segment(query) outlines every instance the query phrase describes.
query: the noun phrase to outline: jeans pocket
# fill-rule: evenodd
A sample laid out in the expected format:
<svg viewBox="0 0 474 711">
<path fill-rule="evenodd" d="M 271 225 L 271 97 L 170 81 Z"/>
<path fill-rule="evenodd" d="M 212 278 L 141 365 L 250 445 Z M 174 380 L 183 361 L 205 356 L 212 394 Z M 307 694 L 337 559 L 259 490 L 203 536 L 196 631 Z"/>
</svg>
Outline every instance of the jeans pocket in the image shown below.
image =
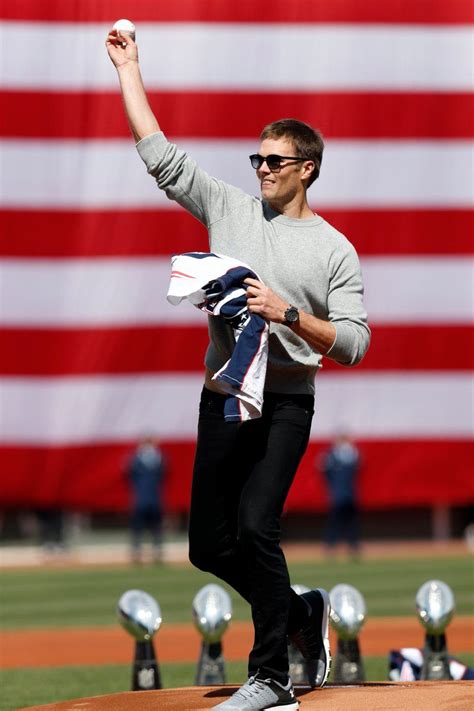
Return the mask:
<svg viewBox="0 0 474 711">
<path fill-rule="evenodd" d="M 276 407 L 276 412 L 283 415 L 287 414 L 289 418 L 303 419 L 308 418 L 311 420 L 314 414 L 314 399 L 310 396 L 291 396 L 287 399 L 281 400 Z"/>
</svg>

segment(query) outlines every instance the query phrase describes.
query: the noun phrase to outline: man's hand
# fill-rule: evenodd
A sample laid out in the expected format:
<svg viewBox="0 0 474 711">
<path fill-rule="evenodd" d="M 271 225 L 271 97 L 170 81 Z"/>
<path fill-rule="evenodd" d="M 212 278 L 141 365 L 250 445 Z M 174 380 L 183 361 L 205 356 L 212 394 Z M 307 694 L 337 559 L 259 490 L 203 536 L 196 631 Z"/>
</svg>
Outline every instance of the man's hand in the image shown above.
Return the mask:
<svg viewBox="0 0 474 711">
<path fill-rule="evenodd" d="M 285 312 L 289 305 L 269 288 L 259 281 L 248 277 L 244 282 L 247 286 L 247 303 L 250 312 L 258 314 L 267 320 L 277 323 L 285 323 Z M 326 354 L 334 343 L 336 336 L 335 326 L 331 323 L 320 319 L 299 309 L 299 319 L 297 323 L 291 325 L 291 329 L 319 353 Z"/>
<path fill-rule="evenodd" d="M 136 44 L 132 39 L 129 33 L 120 31 L 113 28 L 109 33 L 106 40 L 106 47 L 109 55 L 113 63 L 117 69 L 131 62 L 138 62 L 138 49 Z"/>
<path fill-rule="evenodd" d="M 247 286 L 247 302 L 250 313 L 258 314 L 266 320 L 278 323 L 283 323 L 285 312 L 289 305 L 268 287 L 260 281 L 252 278 L 248 278 L 243 281 Z"/>
</svg>

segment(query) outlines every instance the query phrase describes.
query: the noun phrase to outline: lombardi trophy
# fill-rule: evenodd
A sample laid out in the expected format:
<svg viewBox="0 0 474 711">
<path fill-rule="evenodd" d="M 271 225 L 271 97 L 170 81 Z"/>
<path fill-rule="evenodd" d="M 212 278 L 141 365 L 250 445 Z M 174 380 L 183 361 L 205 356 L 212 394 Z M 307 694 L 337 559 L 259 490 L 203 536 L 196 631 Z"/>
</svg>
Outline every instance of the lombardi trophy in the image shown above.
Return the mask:
<svg viewBox="0 0 474 711">
<path fill-rule="evenodd" d="M 455 602 L 453 592 L 447 584 L 439 580 L 429 580 L 420 587 L 416 595 L 416 606 L 419 618 L 425 629 L 425 641 L 422 667 L 420 676 L 421 680 L 448 680 L 452 678 L 450 673 L 445 631 L 454 614 L 455 608 Z"/>
<path fill-rule="evenodd" d="M 215 584 L 208 584 L 197 593 L 193 601 L 192 607 L 193 617 L 195 625 L 202 636 L 201 651 L 197 666 L 195 685 L 202 686 L 226 683 L 226 678 L 222 642 L 222 637 L 232 617 L 232 608 L 230 596 L 223 588 Z"/>
<path fill-rule="evenodd" d="M 365 678 L 365 673 L 359 646 L 358 636 L 366 617 L 366 607 L 364 599 L 360 592 L 352 586 L 347 584 L 338 584 L 330 591 L 331 613 L 330 617 L 331 623 L 338 635 L 337 650 L 333 673 L 333 683 L 338 684 L 354 684 L 363 682 Z"/>
<path fill-rule="evenodd" d="M 152 596 L 141 590 L 129 590 L 124 593 L 118 601 L 117 612 L 120 623 L 136 640 L 132 679 L 132 691 L 158 689 L 162 688 L 159 668 L 152 641 L 153 635 L 159 630 L 162 620 L 160 607 L 157 602 Z"/>
</svg>

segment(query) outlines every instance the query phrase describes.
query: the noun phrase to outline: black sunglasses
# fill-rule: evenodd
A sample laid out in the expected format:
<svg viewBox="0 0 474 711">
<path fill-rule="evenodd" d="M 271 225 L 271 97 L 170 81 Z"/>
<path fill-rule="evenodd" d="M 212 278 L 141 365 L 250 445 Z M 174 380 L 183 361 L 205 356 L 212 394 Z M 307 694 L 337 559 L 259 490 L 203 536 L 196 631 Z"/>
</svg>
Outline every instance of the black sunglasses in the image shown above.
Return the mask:
<svg viewBox="0 0 474 711">
<path fill-rule="evenodd" d="M 281 168 L 284 167 L 281 162 L 288 160 L 299 162 L 302 162 L 309 159 L 301 157 L 282 156 L 274 154 L 269 155 L 265 157 L 258 154 L 253 154 L 249 156 L 252 168 L 259 170 L 265 161 L 269 170 L 272 172 L 280 172 Z"/>
</svg>

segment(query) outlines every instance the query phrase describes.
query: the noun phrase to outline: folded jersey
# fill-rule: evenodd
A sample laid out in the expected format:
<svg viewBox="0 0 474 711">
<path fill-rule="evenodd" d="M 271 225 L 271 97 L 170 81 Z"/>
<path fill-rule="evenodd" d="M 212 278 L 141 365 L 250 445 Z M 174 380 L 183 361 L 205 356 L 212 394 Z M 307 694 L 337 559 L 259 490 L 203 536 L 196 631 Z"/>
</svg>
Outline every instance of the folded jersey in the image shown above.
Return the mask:
<svg viewBox="0 0 474 711">
<path fill-rule="evenodd" d="M 173 256 L 171 260 L 171 276 L 167 300 L 175 306 L 185 299 L 211 316 L 223 318 L 233 329 L 235 344 L 231 357 L 212 378 L 221 392 L 228 395 L 224 409 L 225 421 L 240 422 L 260 417 L 262 412 L 264 386 L 268 356 L 268 336 L 269 328 L 267 322 L 257 314 L 250 313 L 247 304 L 245 278 L 260 278 L 247 264 L 220 254 L 205 252 L 191 252 Z"/>
<path fill-rule="evenodd" d="M 398 650 L 391 650 L 388 657 L 389 667 L 389 671 L 388 676 L 391 681 L 415 681 L 420 680 L 425 654 L 424 650 L 416 648 L 402 648 Z M 474 668 L 466 665 L 461 661 L 448 654 L 447 658 L 450 676 L 454 680 L 474 680 Z"/>
</svg>

